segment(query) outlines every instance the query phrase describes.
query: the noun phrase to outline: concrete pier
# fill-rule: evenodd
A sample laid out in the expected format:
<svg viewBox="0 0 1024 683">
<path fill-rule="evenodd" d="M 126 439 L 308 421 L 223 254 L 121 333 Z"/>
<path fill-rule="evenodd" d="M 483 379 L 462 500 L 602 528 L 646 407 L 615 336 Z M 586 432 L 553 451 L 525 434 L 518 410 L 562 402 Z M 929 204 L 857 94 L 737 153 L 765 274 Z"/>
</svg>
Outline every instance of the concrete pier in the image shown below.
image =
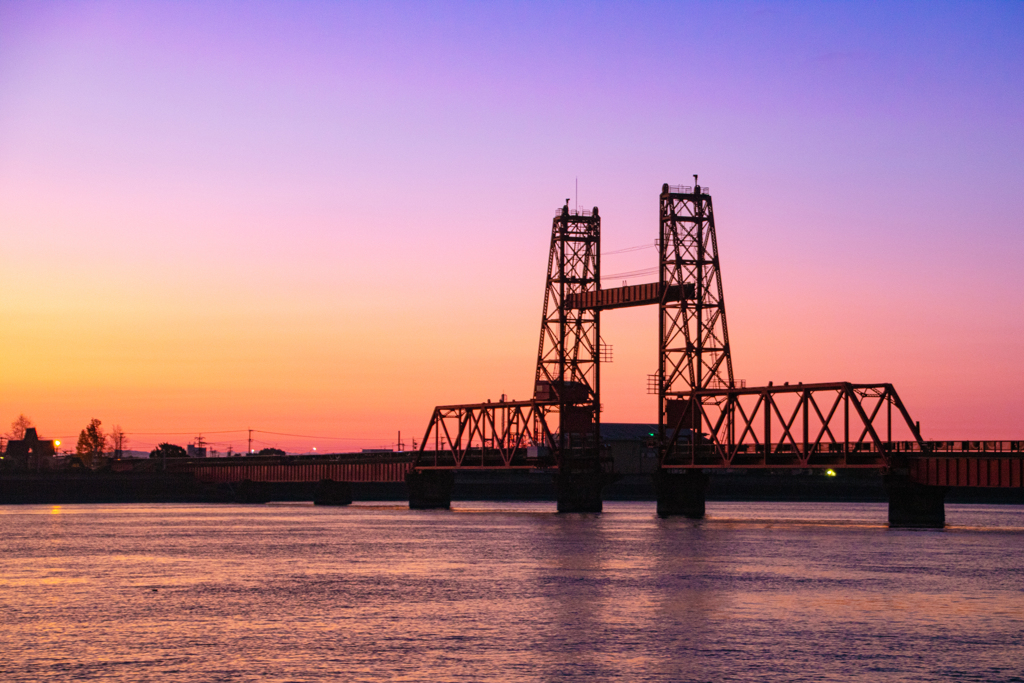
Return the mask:
<svg viewBox="0 0 1024 683">
<path fill-rule="evenodd" d="M 451 505 L 452 491 L 454 484 L 454 472 L 450 470 L 412 470 L 405 475 L 409 493 L 409 509 L 450 509 Z"/>
<path fill-rule="evenodd" d="M 558 472 L 555 476 L 557 507 L 558 513 L 575 512 L 601 512 L 603 508 L 602 493 L 604 486 L 611 482 L 613 477 L 605 473 L 597 472 Z"/>
<path fill-rule="evenodd" d="M 882 478 L 889 500 L 889 528 L 945 528 L 944 500 L 949 488 L 923 485 L 913 481 L 905 474 L 887 474 Z"/>
<path fill-rule="evenodd" d="M 341 482 L 328 479 L 322 479 L 317 484 L 314 490 L 313 499 L 314 505 L 323 506 L 345 506 L 352 504 L 352 485 L 348 482 Z"/>
<path fill-rule="evenodd" d="M 653 473 L 654 482 L 657 498 L 657 513 L 660 517 L 681 516 L 693 519 L 702 519 L 705 515 L 705 506 L 706 494 L 710 480 L 708 475 L 699 470 L 662 470 Z"/>
</svg>

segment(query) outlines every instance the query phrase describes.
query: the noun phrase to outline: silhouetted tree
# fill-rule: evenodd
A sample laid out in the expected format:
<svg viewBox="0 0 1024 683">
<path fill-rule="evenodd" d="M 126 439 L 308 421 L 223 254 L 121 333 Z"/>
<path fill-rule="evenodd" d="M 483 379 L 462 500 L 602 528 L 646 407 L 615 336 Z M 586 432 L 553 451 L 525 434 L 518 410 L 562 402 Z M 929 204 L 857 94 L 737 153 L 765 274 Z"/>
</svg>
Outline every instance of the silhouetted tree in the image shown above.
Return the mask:
<svg viewBox="0 0 1024 683">
<path fill-rule="evenodd" d="M 150 458 L 184 458 L 188 457 L 186 449 L 180 446 L 164 442 L 158 445 L 155 449 L 150 452 Z"/>
<path fill-rule="evenodd" d="M 264 448 L 259 451 L 258 455 L 265 456 L 281 456 L 286 455 L 285 451 L 277 448 Z"/>
<path fill-rule="evenodd" d="M 20 414 L 11 424 L 11 429 L 6 435 L 9 440 L 22 440 L 27 429 L 35 426 L 31 419 L 23 414 Z"/>
<path fill-rule="evenodd" d="M 76 455 L 81 456 L 87 456 L 89 459 L 103 455 L 106 445 L 106 438 L 101 428 L 101 421 L 97 419 L 93 418 L 87 427 L 81 431 L 76 447 Z"/>
<path fill-rule="evenodd" d="M 111 429 L 109 436 L 110 444 L 115 458 L 121 458 L 124 450 L 128 443 L 128 438 L 124 431 L 120 425 L 114 425 Z"/>
</svg>

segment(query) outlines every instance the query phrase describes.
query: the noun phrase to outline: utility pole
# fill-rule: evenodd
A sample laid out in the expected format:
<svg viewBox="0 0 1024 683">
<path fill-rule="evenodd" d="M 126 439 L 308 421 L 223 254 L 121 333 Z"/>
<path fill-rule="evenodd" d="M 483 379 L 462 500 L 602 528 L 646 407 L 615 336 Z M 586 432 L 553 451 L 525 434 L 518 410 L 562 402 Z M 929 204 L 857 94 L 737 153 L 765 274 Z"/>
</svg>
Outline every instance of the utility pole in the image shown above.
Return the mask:
<svg viewBox="0 0 1024 683">
<path fill-rule="evenodd" d="M 251 455 L 252 453 L 252 434 L 253 430 L 249 428 L 248 433 L 248 446 L 247 455 Z"/>
</svg>

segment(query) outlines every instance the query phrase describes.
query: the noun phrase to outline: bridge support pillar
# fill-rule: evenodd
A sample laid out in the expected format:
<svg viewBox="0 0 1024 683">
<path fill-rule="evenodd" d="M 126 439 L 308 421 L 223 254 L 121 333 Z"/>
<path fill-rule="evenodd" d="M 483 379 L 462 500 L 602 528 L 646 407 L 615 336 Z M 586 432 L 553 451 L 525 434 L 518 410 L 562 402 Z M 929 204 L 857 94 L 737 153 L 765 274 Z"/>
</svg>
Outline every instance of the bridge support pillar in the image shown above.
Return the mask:
<svg viewBox="0 0 1024 683">
<path fill-rule="evenodd" d="M 321 479 L 315 487 L 313 500 L 314 505 L 323 506 L 343 506 L 352 504 L 352 488 L 350 482 L 340 482 L 329 479 Z"/>
<path fill-rule="evenodd" d="M 270 502 L 272 498 L 269 486 L 262 482 L 258 482 L 246 479 L 240 482 L 234 487 L 234 502 L 242 504 L 262 504 Z"/>
<path fill-rule="evenodd" d="M 607 473 L 597 472 L 559 472 L 555 476 L 557 507 L 558 513 L 575 512 L 603 512 L 602 490 L 605 485 L 611 482 L 613 477 Z"/>
<path fill-rule="evenodd" d="M 450 509 L 452 493 L 454 482 L 454 472 L 450 470 L 412 470 L 405 475 L 409 493 L 409 509 Z"/>
<path fill-rule="evenodd" d="M 943 528 L 945 524 L 944 501 L 948 488 L 944 487 L 923 485 L 913 481 L 905 474 L 886 474 L 884 478 L 884 484 L 889 500 L 888 516 L 890 528 Z"/>
<path fill-rule="evenodd" d="M 709 484 L 709 476 L 699 470 L 669 471 L 660 468 L 653 476 L 657 499 L 657 513 L 659 517 L 682 516 L 693 519 L 702 519 L 705 515 L 706 492 Z"/>
</svg>

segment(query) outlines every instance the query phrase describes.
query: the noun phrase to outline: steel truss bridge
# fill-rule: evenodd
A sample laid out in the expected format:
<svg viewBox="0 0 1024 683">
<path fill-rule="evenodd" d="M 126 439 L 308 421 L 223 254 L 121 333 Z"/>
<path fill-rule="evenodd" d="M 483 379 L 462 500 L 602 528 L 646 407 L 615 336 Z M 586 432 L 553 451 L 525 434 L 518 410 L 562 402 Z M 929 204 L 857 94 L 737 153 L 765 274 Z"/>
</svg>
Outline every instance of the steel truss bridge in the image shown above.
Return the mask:
<svg viewBox="0 0 1024 683">
<path fill-rule="evenodd" d="M 694 186 L 662 186 L 659 197 L 658 282 L 613 288 L 601 288 L 601 217 L 598 210 L 572 211 L 566 203 L 553 217 L 532 398 L 523 400 L 436 406 L 417 452 L 402 459 L 329 456 L 323 458 L 177 462 L 171 466 L 210 483 L 320 481 L 329 500 L 343 500 L 347 494 L 333 483 L 406 480 L 412 508 L 449 507 L 454 470 L 547 470 L 555 473 L 559 511 L 600 511 L 600 488 L 615 478 L 611 461 L 601 439 L 601 366 L 605 348 L 600 335 L 601 312 L 636 306 L 658 307 L 657 373 L 648 378 L 649 390 L 658 395 L 657 434 L 648 445 L 657 451 L 659 464 L 655 478 L 659 514 L 703 517 L 707 471 L 726 469 L 874 469 L 883 472 L 889 496 L 891 526 L 943 526 L 945 486 L 1024 488 L 1024 441 L 926 441 L 893 385 L 838 382 L 748 387 L 734 377 L 712 200 L 694 175 Z"/>
<path fill-rule="evenodd" d="M 709 189 L 696 183 L 692 186 L 663 186 L 659 197 L 658 282 L 614 288 L 601 288 L 601 218 L 598 210 L 572 211 L 566 203 L 553 218 L 533 395 L 530 400 L 437 406 L 429 422 L 412 470 L 551 468 L 563 474 L 610 473 L 610 464 L 601 447 L 601 313 L 621 307 L 658 306 L 658 372 L 650 381 L 658 396 L 658 435 L 653 446 L 657 448 L 660 473 L 750 468 L 775 469 L 870 468 L 907 478 L 912 483 L 935 486 L 1022 486 L 1022 442 L 926 442 L 893 385 L 839 382 L 746 387 L 734 377 L 712 201 Z"/>
</svg>

